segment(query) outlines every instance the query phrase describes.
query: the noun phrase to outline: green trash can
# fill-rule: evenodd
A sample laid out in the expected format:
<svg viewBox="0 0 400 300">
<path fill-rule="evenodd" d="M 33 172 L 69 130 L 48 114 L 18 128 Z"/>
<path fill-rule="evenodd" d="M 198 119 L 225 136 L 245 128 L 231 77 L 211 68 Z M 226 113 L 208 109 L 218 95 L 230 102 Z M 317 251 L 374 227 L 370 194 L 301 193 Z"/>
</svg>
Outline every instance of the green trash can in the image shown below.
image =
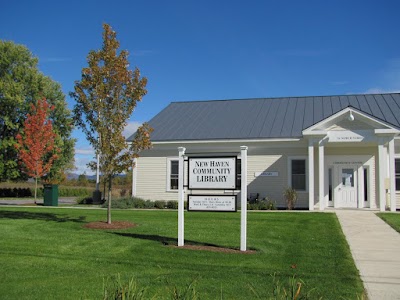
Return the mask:
<svg viewBox="0 0 400 300">
<path fill-rule="evenodd" d="M 50 184 L 45 184 L 44 187 L 44 206 L 58 206 L 58 185 Z"/>
<path fill-rule="evenodd" d="M 92 198 L 93 201 L 91 202 L 94 204 L 102 204 L 102 202 L 101 198 L 102 194 L 101 191 L 97 190 L 96 189 L 93 193 Z"/>
</svg>

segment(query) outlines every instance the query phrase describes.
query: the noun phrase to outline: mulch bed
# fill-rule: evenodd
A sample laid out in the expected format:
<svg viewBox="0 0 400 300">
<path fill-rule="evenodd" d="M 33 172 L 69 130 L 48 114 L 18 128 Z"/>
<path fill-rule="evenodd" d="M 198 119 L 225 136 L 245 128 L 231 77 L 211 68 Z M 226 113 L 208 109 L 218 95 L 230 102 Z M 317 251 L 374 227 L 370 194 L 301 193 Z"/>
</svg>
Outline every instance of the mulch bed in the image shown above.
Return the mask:
<svg viewBox="0 0 400 300">
<path fill-rule="evenodd" d="M 126 221 L 112 221 L 111 225 L 106 222 L 100 221 L 97 222 L 93 222 L 85 224 L 83 227 L 93 229 L 100 229 L 104 230 L 115 229 L 124 229 L 134 227 L 138 226 L 137 225 L 137 224 Z"/>
</svg>

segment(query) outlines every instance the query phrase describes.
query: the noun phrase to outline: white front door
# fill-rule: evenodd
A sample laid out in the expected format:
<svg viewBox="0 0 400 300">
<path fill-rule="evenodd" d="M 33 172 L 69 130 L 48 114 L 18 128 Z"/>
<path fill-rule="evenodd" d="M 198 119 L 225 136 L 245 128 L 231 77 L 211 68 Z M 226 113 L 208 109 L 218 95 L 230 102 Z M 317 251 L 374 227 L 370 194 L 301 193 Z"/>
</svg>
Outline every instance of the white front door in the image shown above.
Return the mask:
<svg viewBox="0 0 400 300">
<path fill-rule="evenodd" d="M 358 185 L 357 176 L 357 172 L 358 168 L 354 165 L 348 165 L 344 166 L 339 166 L 339 176 L 338 195 L 339 207 L 358 208 L 358 193 L 357 189 Z"/>
</svg>

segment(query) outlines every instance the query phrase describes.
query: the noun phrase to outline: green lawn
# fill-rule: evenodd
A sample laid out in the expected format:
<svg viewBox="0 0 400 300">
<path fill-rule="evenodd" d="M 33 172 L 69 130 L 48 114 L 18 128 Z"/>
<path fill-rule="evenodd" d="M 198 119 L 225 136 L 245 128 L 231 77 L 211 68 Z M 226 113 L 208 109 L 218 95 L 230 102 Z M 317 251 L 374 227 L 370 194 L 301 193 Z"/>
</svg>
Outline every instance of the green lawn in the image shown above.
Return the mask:
<svg viewBox="0 0 400 300">
<path fill-rule="evenodd" d="M 400 214 L 396 213 L 378 213 L 377 215 L 383 220 L 387 223 L 393 228 L 397 231 L 400 232 Z"/>
<path fill-rule="evenodd" d="M 133 211 L 113 210 L 113 220 L 126 220 L 136 223 L 137 227 L 123 230 L 105 231 L 86 229 L 82 227 L 85 223 L 105 219 L 106 214 L 104 210 L 63 209 L 49 208 L 2 208 L 0 210 L 0 294 L 2 299 L 101 299 L 104 279 L 109 275 L 121 274 L 122 279 L 136 278 L 139 285 L 147 287 L 147 296 L 156 294 L 156 299 L 170 299 L 170 293 L 173 287 L 182 288 L 194 280 L 196 288 L 202 299 L 254 299 L 251 285 L 263 299 L 270 296 L 273 287 L 271 274 L 277 273 L 279 278 L 286 282 L 290 276 L 295 274 L 304 281 L 307 289 L 316 288 L 314 295 L 320 295 L 325 299 L 357 299 L 363 292 L 362 284 L 335 214 L 313 213 L 288 213 L 284 212 L 262 213 L 252 212 L 248 214 L 248 247 L 258 250 L 256 254 L 232 254 L 203 251 L 196 251 L 165 246 L 163 243 L 176 243 L 177 231 L 177 211 Z M 238 248 L 240 239 L 240 213 L 205 213 L 185 212 L 185 238 L 187 243 L 213 245 Z"/>
</svg>

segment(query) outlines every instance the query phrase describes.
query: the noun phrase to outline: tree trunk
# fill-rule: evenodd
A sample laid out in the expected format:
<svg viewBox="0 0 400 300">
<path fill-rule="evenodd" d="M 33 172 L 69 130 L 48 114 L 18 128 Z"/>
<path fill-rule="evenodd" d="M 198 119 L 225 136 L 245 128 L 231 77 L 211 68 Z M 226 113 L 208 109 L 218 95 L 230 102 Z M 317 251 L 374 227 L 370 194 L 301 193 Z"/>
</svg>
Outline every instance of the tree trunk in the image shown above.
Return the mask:
<svg viewBox="0 0 400 300">
<path fill-rule="evenodd" d="M 35 200 L 34 198 L 34 203 L 37 204 L 37 187 L 38 179 L 36 176 L 35 181 L 35 190 L 34 194 Z"/>
<path fill-rule="evenodd" d="M 109 179 L 108 192 L 108 200 L 107 217 L 107 223 L 110 224 L 111 224 L 111 182 L 112 177 L 110 175 Z"/>
</svg>

